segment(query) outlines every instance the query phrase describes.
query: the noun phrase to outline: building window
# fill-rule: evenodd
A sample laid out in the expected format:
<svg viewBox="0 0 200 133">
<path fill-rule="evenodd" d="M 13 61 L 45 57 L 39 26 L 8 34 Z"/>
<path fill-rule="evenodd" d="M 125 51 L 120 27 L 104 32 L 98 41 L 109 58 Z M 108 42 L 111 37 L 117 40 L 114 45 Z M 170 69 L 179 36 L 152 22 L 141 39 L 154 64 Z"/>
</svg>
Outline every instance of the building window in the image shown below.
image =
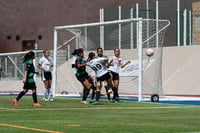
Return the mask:
<svg viewBox="0 0 200 133">
<path fill-rule="evenodd" d="M 197 15 L 196 18 L 196 29 L 199 30 L 200 30 L 200 15 Z"/>
</svg>

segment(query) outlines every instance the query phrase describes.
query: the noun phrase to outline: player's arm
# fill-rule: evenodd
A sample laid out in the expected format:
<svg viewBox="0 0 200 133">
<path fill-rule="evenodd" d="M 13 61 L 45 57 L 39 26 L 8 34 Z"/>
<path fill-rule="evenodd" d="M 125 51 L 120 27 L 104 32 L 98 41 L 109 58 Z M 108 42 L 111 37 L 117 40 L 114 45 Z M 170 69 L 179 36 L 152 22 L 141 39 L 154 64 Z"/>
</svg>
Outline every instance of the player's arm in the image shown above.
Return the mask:
<svg viewBox="0 0 200 133">
<path fill-rule="evenodd" d="M 112 57 L 111 60 L 110 58 L 107 64 L 107 67 L 110 67 L 113 61 Z"/>
<path fill-rule="evenodd" d="M 41 64 L 38 64 L 38 68 L 45 72 L 47 71 L 47 70 L 43 68 Z"/>
<path fill-rule="evenodd" d="M 25 83 L 27 78 L 27 71 L 28 70 L 24 71 L 24 74 L 23 83 Z"/>
<path fill-rule="evenodd" d="M 77 68 L 83 67 L 87 65 L 87 63 L 83 64 L 77 64 Z"/>
<path fill-rule="evenodd" d="M 38 66 L 39 69 L 45 72 L 47 72 L 47 70 L 42 67 L 43 61 L 40 59 Z"/>
<path fill-rule="evenodd" d="M 75 64 L 76 64 L 77 69 L 78 68 L 83 67 L 87 65 L 87 63 L 81 64 L 81 59 L 77 59 Z"/>
<path fill-rule="evenodd" d="M 3 73 L 4 76 L 7 76 L 6 72 L 2 70 L 1 73 Z"/>
<path fill-rule="evenodd" d="M 131 62 L 130 61 L 128 61 L 125 63 L 120 65 L 122 69 L 123 68 L 128 64 Z"/>
</svg>

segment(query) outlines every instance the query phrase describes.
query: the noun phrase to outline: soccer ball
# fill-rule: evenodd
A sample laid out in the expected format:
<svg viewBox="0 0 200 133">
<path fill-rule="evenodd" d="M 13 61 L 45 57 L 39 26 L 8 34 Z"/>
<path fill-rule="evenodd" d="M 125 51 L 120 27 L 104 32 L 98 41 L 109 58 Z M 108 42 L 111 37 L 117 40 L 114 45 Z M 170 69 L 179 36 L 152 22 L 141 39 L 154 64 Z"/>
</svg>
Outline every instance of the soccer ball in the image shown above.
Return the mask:
<svg viewBox="0 0 200 133">
<path fill-rule="evenodd" d="M 150 57 L 154 55 L 154 52 L 152 48 L 150 48 L 146 50 L 146 55 Z"/>
</svg>

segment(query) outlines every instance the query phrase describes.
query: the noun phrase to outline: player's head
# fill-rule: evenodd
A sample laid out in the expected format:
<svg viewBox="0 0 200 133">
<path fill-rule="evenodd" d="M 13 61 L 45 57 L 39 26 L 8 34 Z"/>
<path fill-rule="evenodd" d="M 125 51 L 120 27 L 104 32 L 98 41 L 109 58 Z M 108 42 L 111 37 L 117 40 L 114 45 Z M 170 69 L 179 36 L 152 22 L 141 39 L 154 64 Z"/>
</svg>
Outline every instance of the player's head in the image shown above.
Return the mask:
<svg viewBox="0 0 200 133">
<path fill-rule="evenodd" d="M 50 51 L 46 49 L 42 51 L 44 52 L 43 53 L 44 57 L 48 58 L 50 55 Z"/>
<path fill-rule="evenodd" d="M 102 57 L 103 55 L 103 50 L 100 46 L 98 49 L 97 47 L 97 55 L 98 57 Z"/>
<path fill-rule="evenodd" d="M 114 50 L 114 54 L 115 56 L 119 56 L 120 54 L 120 49 L 119 48 L 115 48 Z"/>
<path fill-rule="evenodd" d="M 29 60 L 31 60 L 35 58 L 35 53 L 33 51 L 29 51 L 31 52 L 26 53 L 23 59 L 23 63 Z"/>
<path fill-rule="evenodd" d="M 84 50 L 81 48 L 79 48 L 78 50 L 77 48 L 76 55 L 80 57 L 84 57 Z"/>
<path fill-rule="evenodd" d="M 94 52 L 90 52 L 88 56 L 89 59 L 91 60 L 95 58 L 95 53 Z"/>
</svg>

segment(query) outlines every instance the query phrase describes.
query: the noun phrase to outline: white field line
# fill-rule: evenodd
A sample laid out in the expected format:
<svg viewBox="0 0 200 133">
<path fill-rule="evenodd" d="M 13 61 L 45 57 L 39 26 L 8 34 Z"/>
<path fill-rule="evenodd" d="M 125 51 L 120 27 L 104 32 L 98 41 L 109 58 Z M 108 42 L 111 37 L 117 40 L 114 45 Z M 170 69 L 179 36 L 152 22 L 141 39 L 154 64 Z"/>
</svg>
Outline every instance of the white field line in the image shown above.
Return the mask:
<svg viewBox="0 0 200 133">
<path fill-rule="evenodd" d="M 200 108 L 200 106 L 168 106 L 166 107 L 103 107 L 89 108 L 91 107 L 85 108 L 56 108 L 58 109 L 52 108 L 45 108 L 29 109 L 8 109 L 0 110 L 0 112 L 5 111 L 48 111 L 46 110 L 50 111 L 71 110 L 114 110 L 112 109 L 119 110 L 143 110 L 147 109 L 145 110 L 150 109 L 176 109 L 191 108 Z"/>
</svg>

